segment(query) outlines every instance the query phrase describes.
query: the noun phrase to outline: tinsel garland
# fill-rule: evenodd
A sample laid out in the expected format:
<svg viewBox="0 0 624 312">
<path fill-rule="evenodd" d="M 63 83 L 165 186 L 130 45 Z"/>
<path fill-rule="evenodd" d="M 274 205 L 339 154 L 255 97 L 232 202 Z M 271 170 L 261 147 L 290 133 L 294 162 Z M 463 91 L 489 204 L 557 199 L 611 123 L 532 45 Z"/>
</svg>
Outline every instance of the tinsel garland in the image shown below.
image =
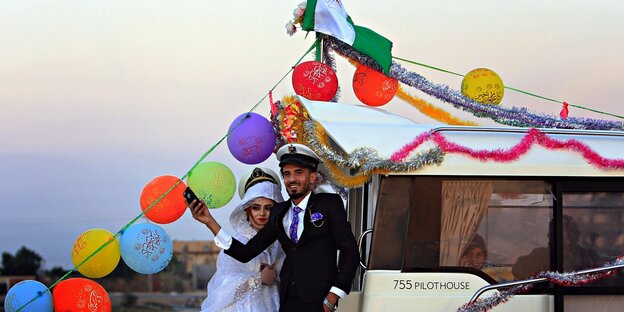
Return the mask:
<svg viewBox="0 0 624 312">
<path fill-rule="evenodd" d="M 376 150 L 366 147 L 357 148 L 348 155 L 343 156 L 333 150 L 327 143 L 327 135 L 324 129 L 319 124 L 309 120 L 304 122 L 308 147 L 309 147 L 323 159 L 325 164 L 330 172 L 334 182 L 342 186 L 350 188 L 360 186 L 369 181 L 373 173 L 384 174 L 390 172 L 404 172 L 417 170 L 426 166 L 435 164 L 438 165 L 442 163 L 444 155 L 440 149 L 436 148 L 417 154 L 411 157 L 404 162 L 399 163 L 393 162 L 388 159 L 381 158 Z M 343 173 L 339 167 L 345 168 L 356 171 L 355 175 L 348 175 Z"/>
<path fill-rule="evenodd" d="M 275 102 L 271 101 L 271 105 L 276 107 L 276 113 L 271 115 L 271 122 L 274 128 L 276 135 L 276 146 L 275 151 L 285 144 L 293 142 L 305 142 L 306 133 L 303 128 L 303 121 L 308 119 L 308 115 L 307 110 L 303 107 L 296 97 L 292 96 L 284 96 L 282 100 Z M 348 190 L 341 186 L 326 178 L 332 176 L 331 172 L 326 172 L 321 168 L 319 168 L 319 184 L 327 181 L 335 192 L 345 199 L 348 197 Z"/>
<path fill-rule="evenodd" d="M 371 178 L 373 173 L 372 172 L 361 174 L 356 174 L 355 176 L 351 176 L 344 173 L 338 166 L 327 159 L 324 158 L 324 167 L 327 168 L 328 172 L 332 178 L 337 184 L 347 188 L 351 188 L 363 185 L 368 182 Z M 319 132 L 316 136 L 319 144 L 326 147 L 329 146 L 329 137 L 320 125 L 318 125 Z"/>
<path fill-rule="evenodd" d="M 370 181 L 373 174 L 372 172 L 366 173 L 357 174 L 353 176 L 348 175 L 343 172 L 338 166 L 333 163 L 328 161 L 324 161 L 324 165 L 327 169 L 332 180 L 337 184 L 346 188 L 353 188 L 361 186 Z"/>
<path fill-rule="evenodd" d="M 280 132 L 287 143 L 292 143 L 302 142 L 306 141 L 298 136 L 304 135 L 303 126 L 303 121 L 308 118 L 307 111 L 302 106 L 295 96 L 284 96 L 281 102 L 281 107 L 279 107 L 280 114 L 279 115 L 280 125 L 281 123 Z"/>
<path fill-rule="evenodd" d="M 425 115 L 433 119 L 449 125 L 476 126 L 480 124 L 474 122 L 462 120 L 452 115 L 448 112 L 442 109 L 436 107 L 426 101 L 408 93 L 400 85 L 396 95 L 396 96 L 411 105 Z"/>
<path fill-rule="evenodd" d="M 419 98 L 406 92 L 401 85 L 399 85 L 396 96 L 411 105 L 425 115 L 433 119 L 449 125 L 478 126 L 479 124 L 469 121 L 465 121 L 453 116 L 448 112 L 442 109 L 436 107 L 426 101 Z M 355 60 L 349 57 L 348 62 L 357 68 L 361 65 Z"/>
<path fill-rule="evenodd" d="M 351 188 L 360 186 L 369 181 L 374 173 L 384 174 L 390 172 L 397 172 L 417 170 L 426 165 L 442 163 L 443 154 L 438 148 L 411 157 L 408 161 L 398 164 L 388 160 L 380 158 L 375 150 L 370 148 L 358 148 L 346 158 L 333 151 L 329 146 L 329 137 L 320 125 L 309 120 L 308 113 L 295 96 L 284 96 L 282 100 L 273 103 L 277 108 L 278 113 L 272 116 L 272 122 L 281 140 L 277 140 L 279 147 L 288 142 L 304 143 L 313 150 L 323 159 L 327 173 L 321 169 L 322 176 L 329 176 L 332 187 L 340 194 L 344 196 L 347 192 L 343 188 Z M 345 174 L 339 167 L 345 167 L 358 172 L 353 175 Z"/>
<path fill-rule="evenodd" d="M 469 112 L 478 117 L 489 118 L 498 123 L 512 126 L 525 127 L 574 129 L 603 130 L 624 130 L 624 122 L 587 118 L 571 118 L 561 119 L 553 116 L 533 113 L 525 108 L 512 107 L 511 109 L 495 105 L 485 105 L 474 101 L 466 97 L 460 92 L 442 84 L 435 84 L 418 74 L 407 70 L 397 63 L 393 62 L 390 69 L 390 77 L 397 79 L 401 82 L 448 103 L 455 107 Z M 327 47 L 339 54 L 382 72 L 380 67 L 375 61 L 346 44 L 330 36 L 324 36 L 323 40 L 327 42 Z"/>
<path fill-rule="evenodd" d="M 581 274 L 573 272 L 562 273 L 546 271 L 538 273 L 534 278 L 544 278 L 553 283 L 563 286 L 575 286 L 584 285 L 612 275 L 616 274 L 618 269 L 613 269 L 595 273 L 587 273 Z M 458 308 L 457 312 L 484 312 L 493 308 L 502 303 L 505 303 L 515 295 L 527 292 L 531 288 L 536 284 L 525 284 L 516 286 L 487 297 L 466 304 Z M 624 265 L 624 257 L 620 257 L 610 263 L 606 263 L 603 267 L 620 266 Z"/>
<path fill-rule="evenodd" d="M 323 40 L 321 40 L 323 46 L 322 53 L 322 62 L 331 67 L 333 71 L 337 74 L 338 73 L 336 63 L 334 57 L 331 52 L 331 49 L 327 48 L 327 43 Z M 330 101 L 331 102 L 338 102 L 340 98 L 341 94 L 341 88 L 340 84 L 338 84 L 338 88 L 335 95 L 334 96 Z"/>
<path fill-rule="evenodd" d="M 538 144 L 550 150 L 559 150 L 561 149 L 580 153 L 585 160 L 590 164 L 600 169 L 608 170 L 611 169 L 624 169 L 624 159 L 610 159 L 603 157 L 593 150 L 587 145 L 575 139 L 563 140 L 557 140 L 550 137 L 538 129 L 532 128 L 528 132 L 519 143 L 508 149 L 481 150 L 477 150 L 449 141 L 440 133 L 436 133 L 426 132 L 419 135 L 414 140 L 391 155 L 390 160 L 397 163 L 401 163 L 416 149 L 426 141 L 431 140 L 445 153 L 456 153 L 463 154 L 482 161 L 510 162 L 518 159 L 530 150 L 534 144 Z"/>
<path fill-rule="evenodd" d="M 394 162 L 401 162 L 408 157 L 411 152 L 417 148 L 422 144 L 430 139 L 432 133 L 428 132 L 424 132 L 419 135 L 411 142 L 402 147 L 402 148 L 391 155 L 390 160 Z"/>
</svg>

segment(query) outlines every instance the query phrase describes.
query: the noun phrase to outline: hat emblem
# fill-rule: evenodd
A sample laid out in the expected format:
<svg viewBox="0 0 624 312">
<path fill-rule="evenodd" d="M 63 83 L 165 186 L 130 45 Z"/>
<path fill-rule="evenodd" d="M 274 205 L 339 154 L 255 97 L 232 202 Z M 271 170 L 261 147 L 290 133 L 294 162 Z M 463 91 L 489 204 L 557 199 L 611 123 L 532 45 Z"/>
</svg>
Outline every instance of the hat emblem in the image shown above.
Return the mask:
<svg viewBox="0 0 624 312">
<path fill-rule="evenodd" d="M 289 153 L 297 153 L 297 150 L 295 146 L 293 145 L 291 145 L 288 147 Z"/>
<path fill-rule="evenodd" d="M 244 191 L 247 192 L 248 189 L 252 186 L 258 183 L 266 181 L 279 185 L 278 181 L 271 175 L 265 172 L 260 168 L 255 168 L 246 182 L 244 187 Z"/>
</svg>

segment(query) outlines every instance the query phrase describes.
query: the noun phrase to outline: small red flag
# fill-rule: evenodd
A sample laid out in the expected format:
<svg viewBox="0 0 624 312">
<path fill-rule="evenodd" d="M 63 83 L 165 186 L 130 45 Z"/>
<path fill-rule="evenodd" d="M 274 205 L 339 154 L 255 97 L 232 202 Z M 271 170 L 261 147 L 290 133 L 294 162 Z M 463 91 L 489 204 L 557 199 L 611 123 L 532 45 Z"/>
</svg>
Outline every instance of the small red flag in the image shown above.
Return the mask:
<svg viewBox="0 0 624 312">
<path fill-rule="evenodd" d="M 560 112 L 560 116 L 563 120 L 564 119 L 568 118 L 569 111 L 568 107 L 568 103 L 567 102 L 563 102 L 563 106 Z"/>
<path fill-rule="evenodd" d="M 274 103 L 272 94 L 272 90 L 270 91 L 269 92 L 269 100 L 271 108 L 271 115 L 272 117 L 276 116 L 277 112 L 277 105 Z"/>
</svg>

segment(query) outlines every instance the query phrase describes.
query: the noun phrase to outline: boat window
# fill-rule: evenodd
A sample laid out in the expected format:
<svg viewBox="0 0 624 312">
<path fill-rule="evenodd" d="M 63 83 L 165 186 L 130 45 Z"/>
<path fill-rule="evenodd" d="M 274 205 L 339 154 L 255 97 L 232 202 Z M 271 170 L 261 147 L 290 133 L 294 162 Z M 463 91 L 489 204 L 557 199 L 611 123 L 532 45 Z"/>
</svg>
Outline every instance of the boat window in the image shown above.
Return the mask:
<svg viewBox="0 0 624 312">
<path fill-rule="evenodd" d="M 563 233 L 562 237 L 563 245 L 563 271 L 575 271 L 602 266 L 606 263 L 615 260 L 615 258 L 624 254 L 624 192 L 586 192 L 584 193 L 563 193 Z M 622 285 L 622 276 L 615 278 L 610 278 L 593 283 L 587 286 Z"/>
<path fill-rule="evenodd" d="M 549 270 L 551 266 L 551 258 L 549 240 L 549 230 L 552 223 L 554 199 L 551 189 L 551 185 L 543 181 L 501 181 L 495 183 L 495 191 L 492 195 L 485 218 L 480 225 L 479 232 L 488 238 L 489 258 L 483 270 L 497 281 L 504 282 L 521 279 L 526 279 L 541 271 Z"/>
<path fill-rule="evenodd" d="M 413 201 L 412 193 L 414 185 L 414 181 L 413 177 L 405 176 L 395 176 L 391 177 L 382 177 L 381 184 L 378 200 L 378 208 L 375 213 L 374 228 L 371 245 L 371 250 L 368 269 L 378 269 L 397 270 L 401 269 L 402 260 L 404 252 L 404 244 L 407 226 L 408 214 Z"/>
<path fill-rule="evenodd" d="M 550 268 L 550 249 L 548 243 L 549 224 L 552 216 L 554 202 L 550 184 L 540 180 L 513 180 L 453 179 L 438 177 L 414 177 L 413 192 L 405 245 L 405 251 L 402 270 L 407 271 L 420 271 L 435 268 L 450 268 L 487 275 L 496 281 L 505 282 L 527 277 L 537 272 L 536 268 L 543 265 Z"/>
</svg>

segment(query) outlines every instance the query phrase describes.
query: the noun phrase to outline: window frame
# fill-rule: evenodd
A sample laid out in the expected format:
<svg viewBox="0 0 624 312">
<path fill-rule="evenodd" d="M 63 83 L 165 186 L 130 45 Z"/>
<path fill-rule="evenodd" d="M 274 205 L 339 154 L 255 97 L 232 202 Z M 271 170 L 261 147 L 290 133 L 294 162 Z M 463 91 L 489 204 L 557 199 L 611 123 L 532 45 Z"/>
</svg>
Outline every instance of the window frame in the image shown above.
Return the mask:
<svg viewBox="0 0 624 312">
<path fill-rule="evenodd" d="M 417 192 L 422 191 L 423 185 L 430 190 L 436 186 L 427 185 L 427 180 L 436 180 L 440 183 L 445 180 L 492 180 L 545 181 L 552 186 L 553 197 L 552 215 L 556 237 L 556 243 L 550 247 L 551 263 L 551 270 L 561 272 L 563 267 L 563 199 L 563 193 L 620 192 L 624 193 L 624 180 L 620 177 L 555 177 L 533 176 L 460 176 L 438 175 L 412 175 L 409 183 L 411 191 L 406 195 L 411 196 L 409 203 L 405 233 L 405 237 L 402 243 L 404 247 L 409 246 L 408 242 L 410 235 L 422 222 L 417 219 L 423 216 L 423 211 L 418 211 L 414 202 L 418 200 Z M 561 286 L 544 284 L 536 288 L 528 294 L 543 293 L 553 293 L 562 301 L 562 295 L 618 295 L 624 294 L 624 287 L 617 286 L 594 285 L 590 284 L 580 286 Z M 477 270 L 458 267 L 427 267 L 416 265 L 411 265 L 410 252 L 403 248 L 401 255 L 401 272 L 458 272 L 474 274 L 491 283 L 497 283 L 489 275 Z M 379 204 L 383 198 L 381 183 L 378 196 L 377 212 L 384 209 Z M 405 179 L 406 175 L 393 175 L 380 178 L 380 183 L 387 179 L 398 177 Z M 426 220 L 436 219 L 440 220 L 439 213 L 432 213 Z M 377 218 L 375 218 L 375 229 L 377 226 Z M 370 252 L 374 252 L 373 245 Z"/>
</svg>

